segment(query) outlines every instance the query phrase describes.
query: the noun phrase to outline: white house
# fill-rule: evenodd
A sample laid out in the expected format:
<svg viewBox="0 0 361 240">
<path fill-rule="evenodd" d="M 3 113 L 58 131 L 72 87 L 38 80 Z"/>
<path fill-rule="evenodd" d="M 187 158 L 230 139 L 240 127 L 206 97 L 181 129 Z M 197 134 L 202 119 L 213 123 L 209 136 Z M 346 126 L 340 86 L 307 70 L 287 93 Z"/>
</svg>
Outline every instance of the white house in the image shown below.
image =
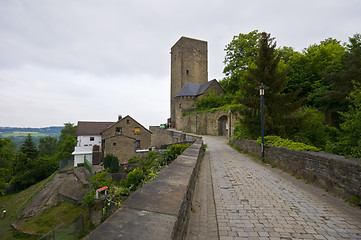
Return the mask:
<svg viewBox="0 0 361 240">
<path fill-rule="evenodd" d="M 77 144 L 73 153 L 72 154 L 74 157 L 74 164 L 75 168 L 78 164 L 84 163 L 85 159 L 91 166 L 93 163 L 93 153 L 101 151 L 102 147 L 102 140 L 101 133 L 109 127 L 115 124 L 115 122 L 91 122 L 79 121 L 77 127 L 76 136 L 77 134 Z"/>
</svg>

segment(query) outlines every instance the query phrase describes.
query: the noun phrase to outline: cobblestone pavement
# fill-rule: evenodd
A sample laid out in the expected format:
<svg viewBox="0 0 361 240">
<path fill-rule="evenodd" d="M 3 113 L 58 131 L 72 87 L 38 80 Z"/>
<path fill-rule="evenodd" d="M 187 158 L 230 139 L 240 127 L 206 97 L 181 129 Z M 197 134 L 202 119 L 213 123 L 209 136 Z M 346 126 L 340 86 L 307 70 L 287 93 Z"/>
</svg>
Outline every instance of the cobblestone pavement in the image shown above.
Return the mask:
<svg viewBox="0 0 361 240">
<path fill-rule="evenodd" d="M 197 200 L 200 201 L 200 208 L 191 213 L 189 236 L 200 236 L 192 239 L 202 239 L 207 221 L 204 219 L 210 216 L 204 213 L 204 208 L 210 208 L 213 200 L 215 204 L 217 224 L 209 226 L 207 232 L 217 228 L 218 236 L 213 235 L 214 239 L 226 240 L 231 239 L 361 239 L 361 210 L 355 207 L 351 207 L 339 199 L 332 196 L 321 189 L 306 183 L 278 170 L 256 163 L 248 156 L 237 152 L 227 145 L 226 138 L 203 136 L 204 143 L 208 145 L 207 149 L 210 167 L 208 177 L 196 190 L 196 194 L 204 195 Z M 208 172 L 204 170 L 204 164 L 208 164 L 206 157 L 201 166 L 200 175 Z M 213 184 L 213 189 L 207 185 Z M 192 227 L 196 222 L 198 227 Z M 202 191 L 206 187 L 209 191 Z M 204 229 L 197 233 L 197 229 Z M 199 217 L 196 221 L 195 215 Z M 209 192 L 213 190 L 213 194 Z"/>
</svg>

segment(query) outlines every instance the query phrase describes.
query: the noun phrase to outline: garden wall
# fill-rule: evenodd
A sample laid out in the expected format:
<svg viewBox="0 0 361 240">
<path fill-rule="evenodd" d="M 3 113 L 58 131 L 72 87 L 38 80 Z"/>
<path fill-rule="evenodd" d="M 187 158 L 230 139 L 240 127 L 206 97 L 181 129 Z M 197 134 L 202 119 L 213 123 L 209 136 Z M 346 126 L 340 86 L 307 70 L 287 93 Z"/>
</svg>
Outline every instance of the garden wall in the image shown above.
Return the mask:
<svg viewBox="0 0 361 240">
<path fill-rule="evenodd" d="M 202 156 L 202 148 L 203 144 L 202 140 L 198 140 L 189 147 L 175 160 L 167 167 L 160 172 L 157 177 L 132 194 L 113 215 L 106 220 L 97 228 L 84 239 L 125 239 L 129 240 L 150 239 L 183 239 L 186 233 L 191 205 L 195 184 L 195 180 L 199 167 L 200 160 Z"/>
<path fill-rule="evenodd" d="M 346 158 L 342 156 L 320 152 L 315 152 L 292 150 L 280 147 L 269 147 L 265 149 L 265 160 L 271 164 L 275 164 L 280 168 L 296 176 L 302 177 L 302 178 L 334 193 L 339 196 L 347 198 L 354 196 L 361 198 L 361 159 L 351 158 Z M 261 156 L 261 147 L 256 141 L 246 140 L 235 140 L 234 144 L 241 149 L 245 150 L 258 156 Z"/>
</svg>

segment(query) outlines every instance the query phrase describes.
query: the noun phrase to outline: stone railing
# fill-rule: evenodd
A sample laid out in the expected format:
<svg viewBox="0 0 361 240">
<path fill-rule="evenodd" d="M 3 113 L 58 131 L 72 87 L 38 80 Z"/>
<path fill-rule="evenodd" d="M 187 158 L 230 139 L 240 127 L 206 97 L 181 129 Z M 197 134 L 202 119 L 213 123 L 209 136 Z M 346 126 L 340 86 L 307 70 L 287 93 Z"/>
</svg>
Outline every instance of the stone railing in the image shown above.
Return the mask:
<svg viewBox="0 0 361 240">
<path fill-rule="evenodd" d="M 278 167 L 298 177 L 300 177 L 337 195 L 346 198 L 353 196 L 361 198 L 361 159 L 351 158 L 346 158 L 342 156 L 320 152 L 298 151 L 280 147 L 269 147 L 265 149 L 265 161 Z M 246 140 L 235 140 L 234 144 L 241 149 L 245 150 L 258 156 L 261 156 L 261 147 L 256 141 Z"/>
<path fill-rule="evenodd" d="M 136 240 L 141 239 L 183 239 L 186 233 L 196 177 L 202 155 L 202 148 L 203 144 L 202 140 L 198 140 L 189 147 L 175 160 L 167 167 L 160 172 L 157 177 L 132 194 L 122 205 L 120 209 L 118 210 L 84 239 L 132 239 Z"/>
</svg>

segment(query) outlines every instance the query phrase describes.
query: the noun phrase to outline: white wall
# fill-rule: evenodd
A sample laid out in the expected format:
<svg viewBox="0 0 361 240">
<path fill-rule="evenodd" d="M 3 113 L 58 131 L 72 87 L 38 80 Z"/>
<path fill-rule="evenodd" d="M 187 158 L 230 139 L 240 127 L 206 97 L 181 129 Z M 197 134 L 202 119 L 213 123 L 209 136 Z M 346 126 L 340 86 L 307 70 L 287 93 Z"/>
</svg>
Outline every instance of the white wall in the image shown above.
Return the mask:
<svg viewBox="0 0 361 240">
<path fill-rule="evenodd" d="M 75 167 L 80 163 L 84 163 L 84 156 L 91 164 L 92 162 L 92 146 L 88 146 L 84 147 L 75 147 L 75 151 L 71 154 L 74 155 L 74 167 Z"/>
<path fill-rule="evenodd" d="M 77 147 L 92 146 L 96 145 L 101 146 L 101 144 L 102 140 L 100 135 L 88 135 L 86 136 L 77 136 Z M 89 140 L 91 139 L 92 136 L 94 139 L 93 141 Z"/>
</svg>

